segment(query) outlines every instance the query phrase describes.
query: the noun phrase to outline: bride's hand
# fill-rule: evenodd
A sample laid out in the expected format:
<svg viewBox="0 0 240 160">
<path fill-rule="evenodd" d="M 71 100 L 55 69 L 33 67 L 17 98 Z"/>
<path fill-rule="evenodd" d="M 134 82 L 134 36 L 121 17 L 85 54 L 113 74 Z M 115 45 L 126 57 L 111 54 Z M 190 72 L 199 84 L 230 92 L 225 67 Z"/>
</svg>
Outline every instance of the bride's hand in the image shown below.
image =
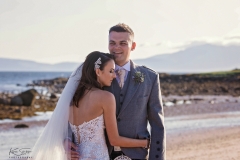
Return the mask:
<svg viewBox="0 0 240 160">
<path fill-rule="evenodd" d="M 80 156 L 78 152 L 75 150 L 77 150 L 77 146 L 72 142 L 68 139 L 65 139 L 64 141 L 64 145 L 65 153 L 66 153 L 69 160 L 79 160 Z"/>
</svg>

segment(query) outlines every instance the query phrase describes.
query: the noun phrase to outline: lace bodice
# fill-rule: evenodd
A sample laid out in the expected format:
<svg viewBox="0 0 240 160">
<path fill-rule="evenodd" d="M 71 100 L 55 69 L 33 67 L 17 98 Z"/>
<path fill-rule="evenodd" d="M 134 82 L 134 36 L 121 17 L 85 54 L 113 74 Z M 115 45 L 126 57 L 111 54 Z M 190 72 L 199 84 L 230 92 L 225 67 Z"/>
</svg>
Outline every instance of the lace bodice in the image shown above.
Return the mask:
<svg viewBox="0 0 240 160">
<path fill-rule="evenodd" d="M 108 150 L 106 144 L 104 133 L 104 129 L 105 127 L 104 122 L 103 115 L 102 115 L 98 117 L 82 124 L 77 126 L 70 123 L 71 128 L 74 134 L 74 140 L 78 147 L 78 151 L 80 154 L 80 159 L 78 160 L 109 160 Z"/>
</svg>

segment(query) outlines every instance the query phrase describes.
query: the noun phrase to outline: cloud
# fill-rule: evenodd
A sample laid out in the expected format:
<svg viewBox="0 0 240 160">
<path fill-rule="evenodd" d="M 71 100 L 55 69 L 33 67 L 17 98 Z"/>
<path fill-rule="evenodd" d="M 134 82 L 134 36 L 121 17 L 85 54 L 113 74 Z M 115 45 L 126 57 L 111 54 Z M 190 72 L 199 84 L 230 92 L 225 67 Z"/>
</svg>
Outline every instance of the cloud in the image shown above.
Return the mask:
<svg viewBox="0 0 240 160">
<path fill-rule="evenodd" d="M 162 43 L 153 43 L 145 42 L 147 43 L 143 43 L 138 46 L 139 47 L 158 47 L 162 45 Z"/>
<path fill-rule="evenodd" d="M 229 40 L 236 39 L 240 39 L 240 36 L 234 36 L 230 37 L 225 37 L 225 39 L 231 39 Z"/>
<path fill-rule="evenodd" d="M 193 39 L 190 41 L 185 44 L 187 44 L 186 47 L 190 47 L 204 44 L 213 44 L 226 46 L 233 45 L 237 44 L 240 45 L 240 36 L 236 35 L 237 36 L 231 36 L 215 37 L 202 37 Z"/>
<path fill-rule="evenodd" d="M 238 15 L 239 16 L 238 19 L 240 23 L 240 7 L 238 7 L 235 11 Z"/>
</svg>

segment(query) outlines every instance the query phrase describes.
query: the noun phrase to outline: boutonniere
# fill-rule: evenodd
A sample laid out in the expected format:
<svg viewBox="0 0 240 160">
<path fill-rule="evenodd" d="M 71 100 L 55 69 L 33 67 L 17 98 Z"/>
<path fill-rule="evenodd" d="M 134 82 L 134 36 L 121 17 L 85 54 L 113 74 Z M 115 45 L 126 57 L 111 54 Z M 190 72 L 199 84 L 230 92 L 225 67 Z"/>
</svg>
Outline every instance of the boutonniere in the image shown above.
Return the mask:
<svg viewBox="0 0 240 160">
<path fill-rule="evenodd" d="M 139 83 L 144 82 L 144 74 L 139 71 L 136 71 L 133 76 L 133 78 L 134 82 Z"/>
</svg>

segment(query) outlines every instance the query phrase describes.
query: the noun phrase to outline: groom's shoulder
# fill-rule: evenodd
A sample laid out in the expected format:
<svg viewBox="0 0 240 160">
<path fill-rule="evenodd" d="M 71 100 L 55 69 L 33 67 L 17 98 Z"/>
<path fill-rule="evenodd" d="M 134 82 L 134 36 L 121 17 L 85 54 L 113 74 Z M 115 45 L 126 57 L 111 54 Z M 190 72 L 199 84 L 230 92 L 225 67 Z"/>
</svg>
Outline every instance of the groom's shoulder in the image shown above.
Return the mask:
<svg viewBox="0 0 240 160">
<path fill-rule="evenodd" d="M 158 74 L 159 73 L 154 70 L 144 65 L 139 65 L 133 62 L 136 67 L 137 68 L 138 68 L 144 72 L 149 75 L 155 76 L 158 75 Z"/>
<path fill-rule="evenodd" d="M 143 69 L 141 70 L 145 70 L 143 71 L 147 73 L 147 74 L 156 75 L 158 74 L 156 71 L 144 65 L 139 66 Z"/>
<path fill-rule="evenodd" d="M 141 66 L 147 70 L 148 71 L 156 74 L 158 73 L 154 70 L 144 65 Z"/>
</svg>

